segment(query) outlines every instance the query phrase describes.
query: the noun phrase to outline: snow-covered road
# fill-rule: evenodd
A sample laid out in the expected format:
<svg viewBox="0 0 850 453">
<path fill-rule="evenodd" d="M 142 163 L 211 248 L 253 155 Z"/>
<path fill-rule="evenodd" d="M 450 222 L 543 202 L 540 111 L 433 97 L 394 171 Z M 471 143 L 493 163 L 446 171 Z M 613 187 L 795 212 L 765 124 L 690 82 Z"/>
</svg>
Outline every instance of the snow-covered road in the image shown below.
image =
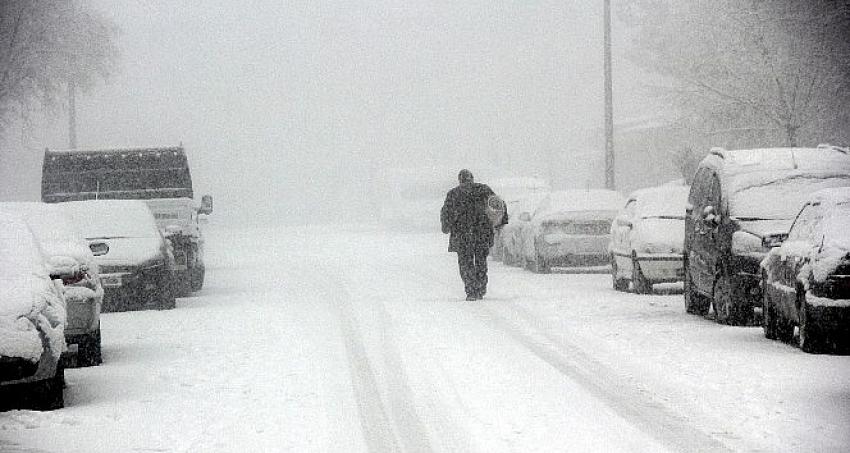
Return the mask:
<svg viewBox="0 0 850 453">
<path fill-rule="evenodd" d="M 176 311 L 113 313 L 103 315 L 104 365 L 67 371 L 66 409 L 45 413 L 14 411 L 0 414 L 0 451 L 99 452 L 384 451 L 598 451 L 603 452 L 698 451 L 850 451 L 850 356 L 810 356 L 791 346 L 765 340 L 759 328 L 725 327 L 684 313 L 680 286 L 662 287 L 662 294 L 643 296 L 613 292 L 607 274 L 535 274 L 491 263 L 489 295 L 481 302 L 465 302 L 454 255 L 446 252 L 445 236 L 390 233 L 354 226 L 333 228 L 213 229 L 208 230 L 208 280 L 203 292 L 179 301 Z"/>
</svg>

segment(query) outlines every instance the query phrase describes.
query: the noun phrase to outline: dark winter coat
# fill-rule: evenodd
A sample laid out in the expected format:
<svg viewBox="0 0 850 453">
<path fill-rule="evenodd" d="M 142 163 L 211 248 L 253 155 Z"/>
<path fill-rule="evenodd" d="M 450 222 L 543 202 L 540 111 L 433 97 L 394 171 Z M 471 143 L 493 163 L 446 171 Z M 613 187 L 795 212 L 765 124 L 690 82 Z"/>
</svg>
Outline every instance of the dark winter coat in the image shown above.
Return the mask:
<svg viewBox="0 0 850 453">
<path fill-rule="evenodd" d="M 494 230 L 486 214 L 486 204 L 488 197 L 495 194 L 489 186 L 479 183 L 464 183 L 450 190 L 447 194 L 441 213 L 442 233 L 450 233 L 449 246 L 449 252 L 455 252 L 462 248 L 490 248 L 493 244 Z M 506 213 L 501 225 L 507 224 L 508 219 Z"/>
</svg>

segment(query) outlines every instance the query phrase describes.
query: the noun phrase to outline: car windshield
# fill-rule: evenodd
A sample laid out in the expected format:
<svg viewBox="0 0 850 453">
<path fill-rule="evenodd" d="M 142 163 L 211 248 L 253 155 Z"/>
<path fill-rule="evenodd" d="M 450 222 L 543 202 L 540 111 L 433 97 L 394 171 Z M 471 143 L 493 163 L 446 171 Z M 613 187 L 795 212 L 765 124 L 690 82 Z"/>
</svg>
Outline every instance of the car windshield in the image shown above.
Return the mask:
<svg viewBox="0 0 850 453">
<path fill-rule="evenodd" d="M 641 195 L 638 201 L 638 213 L 641 218 L 683 219 L 685 215 L 687 201 L 688 189 L 685 187 L 680 190 L 649 193 Z"/>
<path fill-rule="evenodd" d="M 768 183 L 745 188 L 734 193 L 731 198 L 729 206 L 731 215 L 743 220 L 758 220 L 791 219 L 798 213 L 801 207 L 813 192 L 825 188 L 850 186 L 850 175 L 838 177 L 797 176 L 779 179 Z"/>
</svg>

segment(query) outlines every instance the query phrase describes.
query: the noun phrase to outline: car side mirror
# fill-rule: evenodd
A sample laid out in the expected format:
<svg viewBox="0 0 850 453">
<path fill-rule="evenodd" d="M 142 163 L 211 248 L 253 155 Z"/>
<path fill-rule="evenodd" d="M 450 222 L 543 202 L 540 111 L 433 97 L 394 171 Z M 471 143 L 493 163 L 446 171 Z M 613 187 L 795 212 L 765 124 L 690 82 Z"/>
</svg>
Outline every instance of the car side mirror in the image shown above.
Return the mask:
<svg viewBox="0 0 850 453">
<path fill-rule="evenodd" d="M 50 278 L 54 280 L 59 279 L 66 280 L 71 279 L 81 273 L 81 266 L 77 260 L 69 256 L 55 255 L 57 256 L 52 256 L 46 261 L 49 268 Z"/>
<path fill-rule="evenodd" d="M 528 212 L 524 212 L 519 215 L 519 220 L 525 222 L 529 222 L 531 219 L 531 217 L 529 213 Z"/>
<path fill-rule="evenodd" d="M 213 211 L 213 200 L 212 196 L 207 194 L 202 196 L 200 209 L 198 210 L 199 214 L 203 214 L 210 215 Z"/>
<path fill-rule="evenodd" d="M 780 246 L 788 237 L 788 233 L 777 233 L 765 235 L 762 239 L 762 244 L 764 248 L 772 248 Z"/>
</svg>

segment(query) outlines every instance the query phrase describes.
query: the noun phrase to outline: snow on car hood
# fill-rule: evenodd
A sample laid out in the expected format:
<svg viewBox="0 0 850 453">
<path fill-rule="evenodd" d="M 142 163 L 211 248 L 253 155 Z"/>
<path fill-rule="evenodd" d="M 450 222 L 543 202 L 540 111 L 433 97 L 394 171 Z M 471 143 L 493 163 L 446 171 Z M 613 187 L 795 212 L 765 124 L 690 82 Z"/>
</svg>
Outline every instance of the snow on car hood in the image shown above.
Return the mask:
<svg viewBox="0 0 850 453">
<path fill-rule="evenodd" d="M 655 218 L 645 218 L 636 223 L 635 227 L 632 233 L 632 241 L 634 249 L 639 253 L 682 253 L 684 241 L 684 220 L 677 219 Z"/>
<path fill-rule="evenodd" d="M 781 233 L 787 233 L 793 223 L 793 219 L 771 219 L 769 220 L 738 220 L 741 230 L 755 235 L 763 238 L 765 235 Z"/>
<path fill-rule="evenodd" d="M 109 246 L 109 250 L 106 254 L 94 258 L 100 266 L 109 265 L 126 265 L 133 266 L 145 263 L 158 257 L 161 255 L 161 238 L 157 237 L 121 237 L 123 238 L 90 239 L 90 243 L 105 243 Z"/>
</svg>

